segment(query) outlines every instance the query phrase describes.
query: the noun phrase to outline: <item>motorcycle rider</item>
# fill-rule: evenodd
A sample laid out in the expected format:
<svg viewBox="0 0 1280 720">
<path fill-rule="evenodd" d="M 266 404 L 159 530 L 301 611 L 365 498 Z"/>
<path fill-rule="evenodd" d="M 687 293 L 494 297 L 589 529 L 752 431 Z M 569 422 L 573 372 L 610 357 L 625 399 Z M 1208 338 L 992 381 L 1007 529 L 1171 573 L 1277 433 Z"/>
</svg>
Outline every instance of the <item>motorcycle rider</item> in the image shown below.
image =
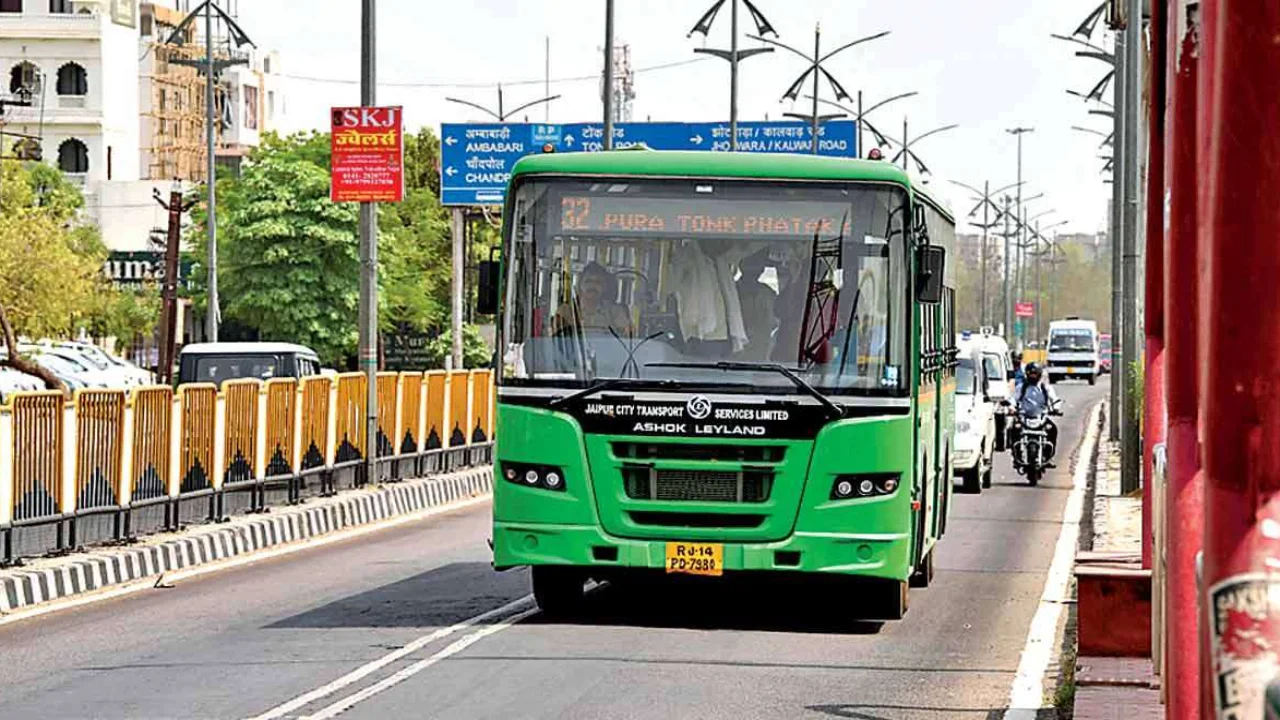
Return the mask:
<svg viewBox="0 0 1280 720">
<path fill-rule="evenodd" d="M 1013 398 L 1015 409 L 1020 417 L 1046 416 L 1055 412 L 1060 408 L 1061 402 L 1050 384 L 1045 381 L 1042 370 L 1038 363 L 1032 362 L 1025 365 L 1023 378 L 1017 382 Z M 1047 437 L 1053 448 L 1056 456 L 1058 433 L 1056 425 L 1046 417 L 1045 429 Z M 1019 424 L 1012 428 L 1011 444 L 1016 444 L 1022 431 Z M 1051 454 L 1047 467 L 1054 467 Z"/>
</svg>

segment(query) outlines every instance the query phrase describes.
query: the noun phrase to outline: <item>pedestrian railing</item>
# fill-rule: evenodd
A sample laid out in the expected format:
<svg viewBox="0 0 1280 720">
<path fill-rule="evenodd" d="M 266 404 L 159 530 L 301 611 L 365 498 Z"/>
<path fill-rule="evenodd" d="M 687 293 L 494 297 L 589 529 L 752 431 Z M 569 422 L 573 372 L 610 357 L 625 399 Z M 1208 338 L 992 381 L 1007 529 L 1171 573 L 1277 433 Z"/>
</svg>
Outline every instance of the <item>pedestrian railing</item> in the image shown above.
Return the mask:
<svg viewBox="0 0 1280 720">
<path fill-rule="evenodd" d="M 272 505 L 289 504 L 374 482 L 391 482 L 490 462 L 493 431 L 493 376 L 490 370 L 378 374 L 377 436 L 372 444 L 366 440 L 366 378 L 363 374 L 225 382 L 222 389 L 206 384 L 114 390 L 79 390 L 69 402 L 60 392 L 16 393 L 0 411 L 0 564 L 10 564 L 24 556 L 69 551 L 86 544 L 129 541 L 142 534 L 175 529 L 190 523 L 217 522 L 234 513 L 259 512 Z M 370 477 L 366 453 L 371 444 L 376 454 L 375 475 Z"/>
</svg>

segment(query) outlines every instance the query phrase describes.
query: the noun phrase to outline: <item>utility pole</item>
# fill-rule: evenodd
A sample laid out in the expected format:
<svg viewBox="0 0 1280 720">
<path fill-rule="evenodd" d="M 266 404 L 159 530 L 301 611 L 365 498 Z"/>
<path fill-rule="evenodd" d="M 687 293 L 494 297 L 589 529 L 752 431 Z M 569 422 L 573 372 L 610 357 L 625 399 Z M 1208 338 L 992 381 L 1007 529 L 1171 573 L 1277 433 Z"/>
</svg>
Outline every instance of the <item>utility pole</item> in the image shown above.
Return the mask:
<svg viewBox="0 0 1280 720">
<path fill-rule="evenodd" d="M 1112 289 L 1111 313 L 1112 329 L 1112 373 L 1119 375 L 1110 382 L 1109 441 L 1120 441 L 1125 399 L 1122 386 L 1124 373 L 1122 340 L 1123 322 L 1122 311 L 1123 299 L 1122 264 L 1124 229 L 1123 219 L 1126 190 L 1124 180 L 1128 158 L 1125 112 L 1128 62 L 1124 32 L 1116 31 L 1115 36 L 1115 71 L 1113 87 L 1115 95 L 1114 132 L 1116 146 L 1113 157 L 1111 217 Z"/>
<path fill-rule="evenodd" d="M 1008 339 L 1013 327 L 1013 309 L 1010 292 L 1010 269 L 1012 229 L 1010 224 L 1012 200 L 1007 194 L 1004 199 L 1005 208 L 1003 213 L 1005 221 L 1004 241 L 1003 272 L 1002 294 L 1003 300 L 1003 317 L 1004 329 L 1002 334 Z"/>
<path fill-rule="evenodd" d="M 215 78 L 213 46 L 213 2 L 205 2 L 206 78 L 206 149 L 207 159 L 206 172 L 207 200 L 207 305 L 206 334 L 208 342 L 217 342 L 219 338 L 220 306 L 218 289 L 217 264 L 216 170 L 215 145 Z"/>
<path fill-rule="evenodd" d="M 1125 188 L 1122 284 L 1124 296 L 1122 325 L 1123 387 L 1125 397 L 1122 434 L 1121 471 L 1122 491 L 1131 492 L 1139 489 L 1141 476 L 1141 444 L 1139 420 L 1142 409 L 1134 402 L 1136 378 L 1131 370 L 1139 361 L 1140 354 L 1137 309 L 1139 294 L 1137 275 L 1140 206 L 1142 190 L 1141 168 L 1143 147 L 1141 113 L 1143 46 L 1143 18 L 1144 0 L 1128 0 L 1128 20 L 1125 32 L 1126 75 L 1125 112 L 1125 161 L 1123 179 Z"/>
<path fill-rule="evenodd" d="M 817 155 L 820 151 L 819 137 L 821 124 L 828 120 L 844 117 L 844 113 L 820 115 L 820 77 L 825 76 L 838 100 L 849 100 L 853 99 L 843 86 L 822 64 L 844 51 L 857 45 L 887 36 L 889 31 L 857 39 L 823 55 L 821 51 L 821 31 L 819 23 L 815 28 L 814 54 L 810 56 L 799 50 L 776 40 L 771 40 L 761 35 L 752 35 L 751 38 L 786 50 L 809 62 L 808 68 L 794 80 L 782 97 L 782 101 L 799 99 L 805 84 L 812 74 L 812 114 L 784 113 L 785 117 L 795 118 L 810 123 L 812 139 L 811 153 Z"/>
<path fill-rule="evenodd" d="M 603 112 L 604 116 L 604 150 L 612 150 L 614 143 L 613 135 L 614 131 L 613 105 L 614 71 L 613 51 L 614 47 L 614 16 L 615 0 L 606 0 L 606 13 L 605 28 Z"/>
<path fill-rule="evenodd" d="M 1022 169 L 1023 134 L 1034 132 L 1034 128 L 1028 127 L 1016 127 L 1005 131 L 1017 137 L 1017 182 L 1016 217 L 1021 219 L 1023 215 L 1022 184 L 1023 180 Z M 1007 270 L 1006 273 L 1004 291 L 1006 295 L 1006 319 L 1009 324 L 1008 328 L 1013 328 L 1013 319 L 1012 315 L 1013 301 L 1007 297 L 1011 291 Z M 1019 247 L 1021 244 L 1021 229 L 1019 229 Z M 1009 261 L 1008 256 L 1005 263 Z"/>
<path fill-rule="evenodd" d="M 207 255 L 206 259 L 207 289 L 206 340 L 217 343 L 219 337 L 220 307 L 217 272 L 216 162 L 216 110 L 215 87 L 218 74 L 222 69 L 247 62 L 245 58 L 235 58 L 229 51 L 227 59 L 217 60 L 214 55 L 213 20 L 215 12 L 228 30 L 229 41 L 240 47 L 254 43 L 232 18 L 211 0 L 206 0 L 179 23 L 167 40 L 165 44 L 184 45 L 187 30 L 202 14 L 204 19 L 205 58 L 198 60 L 175 58 L 169 61 L 174 64 L 192 67 L 205 76 L 206 170 L 206 203 Z"/>
<path fill-rule="evenodd" d="M 377 392 L 378 356 L 377 257 L 377 204 L 370 202 L 361 202 L 359 210 L 360 257 L 361 265 L 359 296 L 360 300 L 359 361 L 366 378 L 366 412 L 365 435 L 366 483 L 377 482 L 378 430 L 378 396 Z M 367 107 L 376 106 L 376 0 L 362 0 L 361 45 L 361 105 Z"/>
<path fill-rule="evenodd" d="M 182 217 L 194 201 L 184 203 L 181 190 L 175 186 L 166 204 L 158 190 L 153 190 L 153 197 L 168 214 L 165 253 L 165 266 L 162 291 L 162 320 L 160 326 L 160 341 L 158 351 L 157 379 L 160 384 L 167 385 L 171 384 L 176 344 L 177 291 Z"/>
<path fill-rule="evenodd" d="M 774 52 L 772 47 L 765 47 L 739 50 L 739 4 L 743 2 L 756 25 L 758 35 L 772 34 L 778 38 L 777 32 L 751 0 L 727 0 L 731 4 L 731 42 L 729 51 L 706 48 L 694 49 L 695 53 L 708 54 L 726 60 L 730 63 L 730 151 L 738 150 L 739 135 L 738 128 L 739 71 L 740 61 L 759 54 Z M 694 33 L 701 33 L 707 38 L 714 21 L 726 0 L 718 0 L 700 19 L 687 36 L 691 37 Z"/>
</svg>

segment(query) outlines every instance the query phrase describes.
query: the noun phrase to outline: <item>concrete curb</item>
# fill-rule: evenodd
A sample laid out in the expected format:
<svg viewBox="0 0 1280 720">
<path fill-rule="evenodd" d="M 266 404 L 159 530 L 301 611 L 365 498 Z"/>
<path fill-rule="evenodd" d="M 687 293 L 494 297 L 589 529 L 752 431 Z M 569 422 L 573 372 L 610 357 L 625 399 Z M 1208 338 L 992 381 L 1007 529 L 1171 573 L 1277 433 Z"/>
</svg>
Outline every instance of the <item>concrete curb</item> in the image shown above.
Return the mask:
<svg viewBox="0 0 1280 720">
<path fill-rule="evenodd" d="M 227 524 L 196 527 L 181 533 L 149 538 L 132 547 L 99 549 L 51 560 L 39 560 L 26 567 L 0 571 L 0 615 L 157 576 L 298 543 L 345 530 L 456 503 L 491 493 L 494 478 L 491 466 L 464 470 L 453 474 L 380 486 L 372 489 L 351 491 L 304 506 L 280 509 L 267 515 L 239 516 Z"/>
</svg>

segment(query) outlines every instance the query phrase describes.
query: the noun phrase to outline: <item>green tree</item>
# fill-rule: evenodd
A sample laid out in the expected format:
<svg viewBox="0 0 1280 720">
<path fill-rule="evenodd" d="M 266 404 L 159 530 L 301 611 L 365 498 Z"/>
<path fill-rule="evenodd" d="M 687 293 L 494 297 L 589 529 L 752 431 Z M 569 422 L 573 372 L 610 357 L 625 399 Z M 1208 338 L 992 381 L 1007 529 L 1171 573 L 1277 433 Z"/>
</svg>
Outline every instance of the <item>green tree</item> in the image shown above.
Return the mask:
<svg viewBox="0 0 1280 720">
<path fill-rule="evenodd" d="M 251 155 L 239 178 L 219 177 L 219 284 L 223 320 L 249 327 L 262 339 L 300 342 L 313 348 L 335 366 L 354 353 L 357 340 L 359 270 L 358 205 L 329 201 L 329 136 L 319 132 L 281 137 L 269 135 Z M 382 332 L 405 326 L 423 332 L 441 327 L 449 312 L 449 220 L 437 197 L 439 143 L 429 129 L 406 137 L 406 196 L 404 202 L 379 206 L 379 325 Z M 192 212 L 195 226 L 189 238 L 195 278 L 191 295 L 201 310 L 205 301 L 203 261 L 206 251 L 205 211 L 202 205 Z"/>
<path fill-rule="evenodd" d="M 463 329 L 463 363 L 466 368 L 478 368 L 490 366 L 492 359 L 492 350 L 484 340 L 477 326 L 472 324 L 464 324 Z M 430 368 L 441 368 L 445 366 L 445 361 L 452 353 L 452 330 L 446 330 L 428 343 L 429 364 Z"/>
<path fill-rule="evenodd" d="M 0 363 L 42 378 L 50 388 L 63 388 L 54 376 L 15 352 L 20 335 L 34 338 L 69 336 L 80 321 L 93 312 L 102 285 L 101 267 L 106 254 L 94 228 L 80 225 L 75 215 L 82 202 L 79 192 L 54 169 L 38 164 L 0 163 L 0 328 L 7 351 L 0 359 Z"/>
</svg>

